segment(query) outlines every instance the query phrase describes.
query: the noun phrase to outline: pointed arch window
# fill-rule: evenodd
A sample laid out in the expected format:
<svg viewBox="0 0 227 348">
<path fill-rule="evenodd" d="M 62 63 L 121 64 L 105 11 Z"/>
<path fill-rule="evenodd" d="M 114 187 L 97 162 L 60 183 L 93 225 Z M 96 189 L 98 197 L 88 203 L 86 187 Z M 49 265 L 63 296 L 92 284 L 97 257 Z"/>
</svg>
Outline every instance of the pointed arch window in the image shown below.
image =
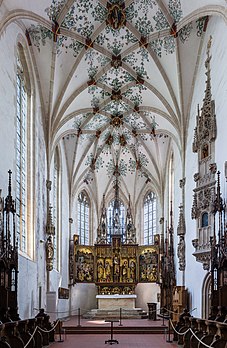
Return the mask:
<svg viewBox="0 0 227 348">
<path fill-rule="evenodd" d="M 31 83 L 25 53 L 23 46 L 19 43 L 17 47 L 17 63 L 16 86 L 16 102 L 17 100 L 16 109 L 16 214 L 17 216 L 16 223 L 17 241 L 19 250 L 32 257 L 34 256 L 34 239 L 33 216 L 33 203 L 34 167 L 34 150 L 33 137 L 34 125 L 33 120 L 36 119 L 31 117 L 31 108 L 32 104 L 31 91 Z"/>
<path fill-rule="evenodd" d="M 157 201 L 156 196 L 154 192 L 150 191 L 145 197 L 144 202 L 144 243 L 145 245 L 149 245 L 154 243 L 154 236 L 156 233 L 156 217 Z"/>
<path fill-rule="evenodd" d="M 174 155 L 175 154 L 171 153 L 169 164 L 169 201 L 172 202 L 172 206 L 174 206 Z M 171 202 L 169 205 L 169 217 L 171 213 Z"/>
<path fill-rule="evenodd" d="M 61 185 L 60 164 L 60 159 L 59 150 L 60 149 L 56 148 L 54 157 L 54 161 L 53 182 L 53 221 L 55 228 L 55 234 L 53 242 L 54 248 L 54 267 L 59 270 L 59 264 L 60 242 L 60 233 L 61 227 L 60 229 L 61 221 Z"/>
<path fill-rule="evenodd" d="M 16 193 L 17 221 L 17 237 L 19 249 L 26 252 L 26 231 L 25 233 L 26 215 L 26 169 L 27 155 L 26 151 L 27 147 L 27 95 L 24 84 L 23 71 L 22 67 L 18 58 L 17 84 L 17 136 L 16 159 Z"/>
<path fill-rule="evenodd" d="M 27 175 L 28 147 L 28 95 L 25 76 L 25 61 L 21 59 L 23 50 L 19 44 L 18 48 L 17 65 L 17 83 L 16 87 L 17 95 L 17 109 L 16 114 L 17 118 L 16 129 L 17 134 L 16 135 L 16 191 L 17 235 L 18 246 L 21 251 L 26 252 L 27 250 L 26 220 L 27 214 Z M 28 77 L 27 82 L 28 84 Z"/>
<path fill-rule="evenodd" d="M 85 191 L 82 191 L 78 196 L 77 204 L 78 216 L 78 233 L 80 237 L 80 244 L 84 245 L 88 245 L 89 243 L 89 220 L 90 204 L 88 196 Z"/>
<path fill-rule="evenodd" d="M 114 233 L 114 210 L 115 200 L 112 200 L 109 205 L 107 210 L 108 228 L 108 234 L 107 239 L 108 243 L 110 243 L 112 238 L 112 236 Z M 125 207 L 121 200 L 119 200 L 119 230 L 121 235 L 123 236 L 125 229 Z"/>
</svg>

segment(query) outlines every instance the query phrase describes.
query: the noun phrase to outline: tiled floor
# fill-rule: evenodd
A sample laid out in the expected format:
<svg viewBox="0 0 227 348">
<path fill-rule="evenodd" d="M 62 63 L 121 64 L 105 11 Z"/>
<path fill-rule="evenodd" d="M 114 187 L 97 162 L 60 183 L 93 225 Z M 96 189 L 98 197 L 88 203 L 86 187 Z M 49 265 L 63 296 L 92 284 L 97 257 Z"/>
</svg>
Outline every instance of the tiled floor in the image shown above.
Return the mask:
<svg viewBox="0 0 227 348">
<path fill-rule="evenodd" d="M 176 343 L 167 343 L 168 337 L 164 334 L 113 334 L 113 338 L 118 340 L 120 344 L 114 344 L 110 346 L 112 346 L 126 348 L 166 348 L 177 347 Z M 104 342 L 110 338 L 110 334 L 68 334 L 66 335 L 62 335 L 63 342 L 58 342 L 60 336 L 56 335 L 55 342 L 51 346 L 51 348 L 103 348 L 111 345 Z M 154 321 L 145 319 L 137 320 L 130 320 L 122 320 L 122 326 L 131 326 L 135 327 L 142 326 L 159 326 L 163 325 L 163 321 L 161 320 Z M 104 326 L 109 326 L 109 323 L 107 323 L 103 320 L 89 320 L 81 319 L 80 326 L 97 326 L 95 327 Z M 78 326 L 78 317 L 73 317 L 62 324 L 69 326 Z M 164 322 L 165 326 L 167 327 L 167 322 Z"/>
<path fill-rule="evenodd" d="M 156 320 L 156 321 L 145 319 L 139 319 L 141 320 L 135 319 L 122 319 L 122 322 L 121 320 L 123 326 L 143 326 L 141 327 L 148 326 L 168 326 L 168 321 L 164 321 L 161 319 Z M 77 316 L 74 316 L 69 319 L 67 319 L 63 322 L 63 326 L 76 326 L 79 324 L 82 326 L 109 326 L 109 323 L 106 323 L 105 320 L 96 320 L 80 319 L 80 321 L 79 321 Z"/>
<path fill-rule="evenodd" d="M 112 346 L 124 348 L 166 348 L 177 347 L 176 343 L 167 343 L 165 335 L 143 334 L 135 335 L 117 334 L 119 335 L 114 335 L 114 339 L 117 339 L 120 343 L 111 345 Z M 100 334 L 95 335 L 85 334 L 79 335 L 68 335 L 65 337 L 63 337 L 64 342 L 57 342 L 58 338 L 56 336 L 56 342 L 51 345 L 51 348 L 102 348 L 110 346 L 109 344 L 105 344 L 105 340 L 108 340 L 110 337 L 104 334 L 100 335 Z"/>
</svg>

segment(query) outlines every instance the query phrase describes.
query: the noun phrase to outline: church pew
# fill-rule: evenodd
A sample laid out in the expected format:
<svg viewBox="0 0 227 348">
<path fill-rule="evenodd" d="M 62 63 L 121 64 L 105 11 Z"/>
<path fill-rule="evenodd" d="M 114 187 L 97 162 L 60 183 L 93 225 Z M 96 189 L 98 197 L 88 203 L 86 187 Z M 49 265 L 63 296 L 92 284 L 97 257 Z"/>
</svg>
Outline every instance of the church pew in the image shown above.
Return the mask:
<svg viewBox="0 0 227 348">
<path fill-rule="evenodd" d="M 22 339 L 18 336 L 16 334 L 16 328 L 17 322 L 9 322 L 4 324 L 3 332 L 2 333 L 5 338 L 6 338 L 6 342 L 10 345 L 11 348 L 22 348 L 24 347 L 24 343 Z"/>
<path fill-rule="evenodd" d="M 184 317 L 181 322 L 181 326 L 178 325 L 178 345 L 182 346 L 185 348 L 202 348 L 204 347 L 203 343 L 212 347 L 219 348 L 227 348 L 227 323 L 220 322 L 216 321 L 190 317 Z M 186 332 L 185 335 L 179 335 L 184 332 Z M 187 332 L 190 327 L 191 330 Z M 192 330 L 195 335 L 192 334 Z"/>
<path fill-rule="evenodd" d="M 28 319 L 24 320 L 21 320 L 17 322 L 17 331 L 19 336 L 20 336 L 24 343 L 24 345 L 28 344 L 27 347 L 28 348 L 33 348 L 35 347 L 35 343 L 34 339 L 35 338 L 31 339 L 31 333 L 28 328 Z M 30 343 L 29 341 L 30 339 Z"/>
<path fill-rule="evenodd" d="M 48 345 L 52 341 L 54 341 L 54 330 L 50 331 L 53 327 L 49 320 L 49 316 L 44 317 L 40 317 L 29 319 L 16 321 L 12 321 L 0 324 L 0 348 L 23 348 L 26 344 L 28 348 L 41 348 Z M 38 329 L 35 328 L 38 326 Z"/>
</svg>

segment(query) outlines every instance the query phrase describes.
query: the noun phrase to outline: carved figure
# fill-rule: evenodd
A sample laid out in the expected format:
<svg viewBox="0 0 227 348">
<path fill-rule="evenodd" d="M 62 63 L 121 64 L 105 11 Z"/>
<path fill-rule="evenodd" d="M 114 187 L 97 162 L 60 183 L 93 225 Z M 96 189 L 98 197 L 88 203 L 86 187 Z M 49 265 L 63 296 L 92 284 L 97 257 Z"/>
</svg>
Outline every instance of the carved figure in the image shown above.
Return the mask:
<svg viewBox="0 0 227 348">
<path fill-rule="evenodd" d="M 46 269 L 49 271 L 53 270 L 53 261 L 54 253 L 54 249 L 51 236 L 50 235 L 47 239 L 46 244 Z"/>
<path fill-rule="evenodd" d="M 118 233 L 118 232 L 120 228 L 120 221 L 119 214 L 116 212 L 113 222 L 114 232 L 117 233 Z"/>
<path fill-rule="evenodd" d="M 103 279 L 104 273 L 104 269 L 102 261 L 99 261 L 98 266 L 98 281 L 100 281 L 100 283 Z"/>
<path fill-rule="evenodd" d="M 135 280 L 135 276 L 136 266 L 134 261 L 132 259 L 130 262 L 130 278 L 133 282 Z"/>
<path fill-rule="evenodd" d="M 128 277 L 128 264 L 127 260 L 125 260 L 122 266 L 122 281 L 125 282 L 127 281 Z"/>
<path fill-rule="evenodd" d="M 209 149 L 207 144 L 204 144 L 202 148 L 202 154 L 201 158 L 203 159 L 207 157 L 208 157 L 209 153 Z"/>
<path fill-rule="evenodd" d="M 180 236 L 179 242 L 177 250 L 177 254 L 179 261 L 179 270 L 183 271 L 185 268 L 185 243 L 184 236 Z"/>
<path fill-rule="evenodd" d="M 115 256 L 114 259 L 114 281 L 119 281 L 120 271 L 120 269 L 119 260 L 117 256 Z"/>
<path fill-rule="evenodd" d="M 46 249 L 47 260 L 48 259 L 53 259 L 54 254 L 54 250 L 51 237 L 50 235 L 47 240 Z"/>
<path fill-rule="evenodd" d="M 105 266 L 105 278 L 107 282 L 110 282 L 111 280 L 111 267 L 109 261 L 106 261 Z"/>
</svg>

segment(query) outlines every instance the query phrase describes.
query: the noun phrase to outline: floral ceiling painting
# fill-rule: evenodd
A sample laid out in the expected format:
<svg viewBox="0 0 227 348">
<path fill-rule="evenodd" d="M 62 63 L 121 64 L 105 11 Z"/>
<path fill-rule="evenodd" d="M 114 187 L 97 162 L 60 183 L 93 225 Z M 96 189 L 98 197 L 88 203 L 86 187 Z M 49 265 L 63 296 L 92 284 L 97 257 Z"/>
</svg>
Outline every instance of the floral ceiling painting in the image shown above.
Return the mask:
<svg viewBox="0 0 227 348">
<path fill-rule="evenodd" d="M 41 0 L 37 9 L 26 14 L 24 21 L 26 37 L 34 58 L 40 83 L 40 91 L 45 112 L 43 118 L 47 128 L 46 139 L 52 155 L 57 145 L 62 142 L 68 163 L 68 172 L 75 192 L 81 183 L 96 186 L 101 201 L 102 194 L 111 189 L 111 182 L 117 174 L 123 184 L 125 196 L 131 194 L 132 199 L 136 200 L 137 194 L 149 182 L 160 194 L 171 147 L 175 146 L 179 151 L 187 134 L 182 134 L 182 129 L 187 129 L 188 115 L 186 111 L 190 102 L 186 89 L 186 84 L 193 86 L 193 76 L 187 76 L 189 63 L 195 67 L 202 40 L 210 18 L 203 9 L 201 13 L 194 0 L 192 5 L 198 13 L 194 16 L 185 13 L 187 7 L 184 0 L 67 0 Z M 192 60 L 187 64 L 183 62 L 183 51 Z M 193 54 L 191 47 L 195 47 L 197 54 Z M 98 184 L 101 176 L 103 185 Z"/>
</svg>

